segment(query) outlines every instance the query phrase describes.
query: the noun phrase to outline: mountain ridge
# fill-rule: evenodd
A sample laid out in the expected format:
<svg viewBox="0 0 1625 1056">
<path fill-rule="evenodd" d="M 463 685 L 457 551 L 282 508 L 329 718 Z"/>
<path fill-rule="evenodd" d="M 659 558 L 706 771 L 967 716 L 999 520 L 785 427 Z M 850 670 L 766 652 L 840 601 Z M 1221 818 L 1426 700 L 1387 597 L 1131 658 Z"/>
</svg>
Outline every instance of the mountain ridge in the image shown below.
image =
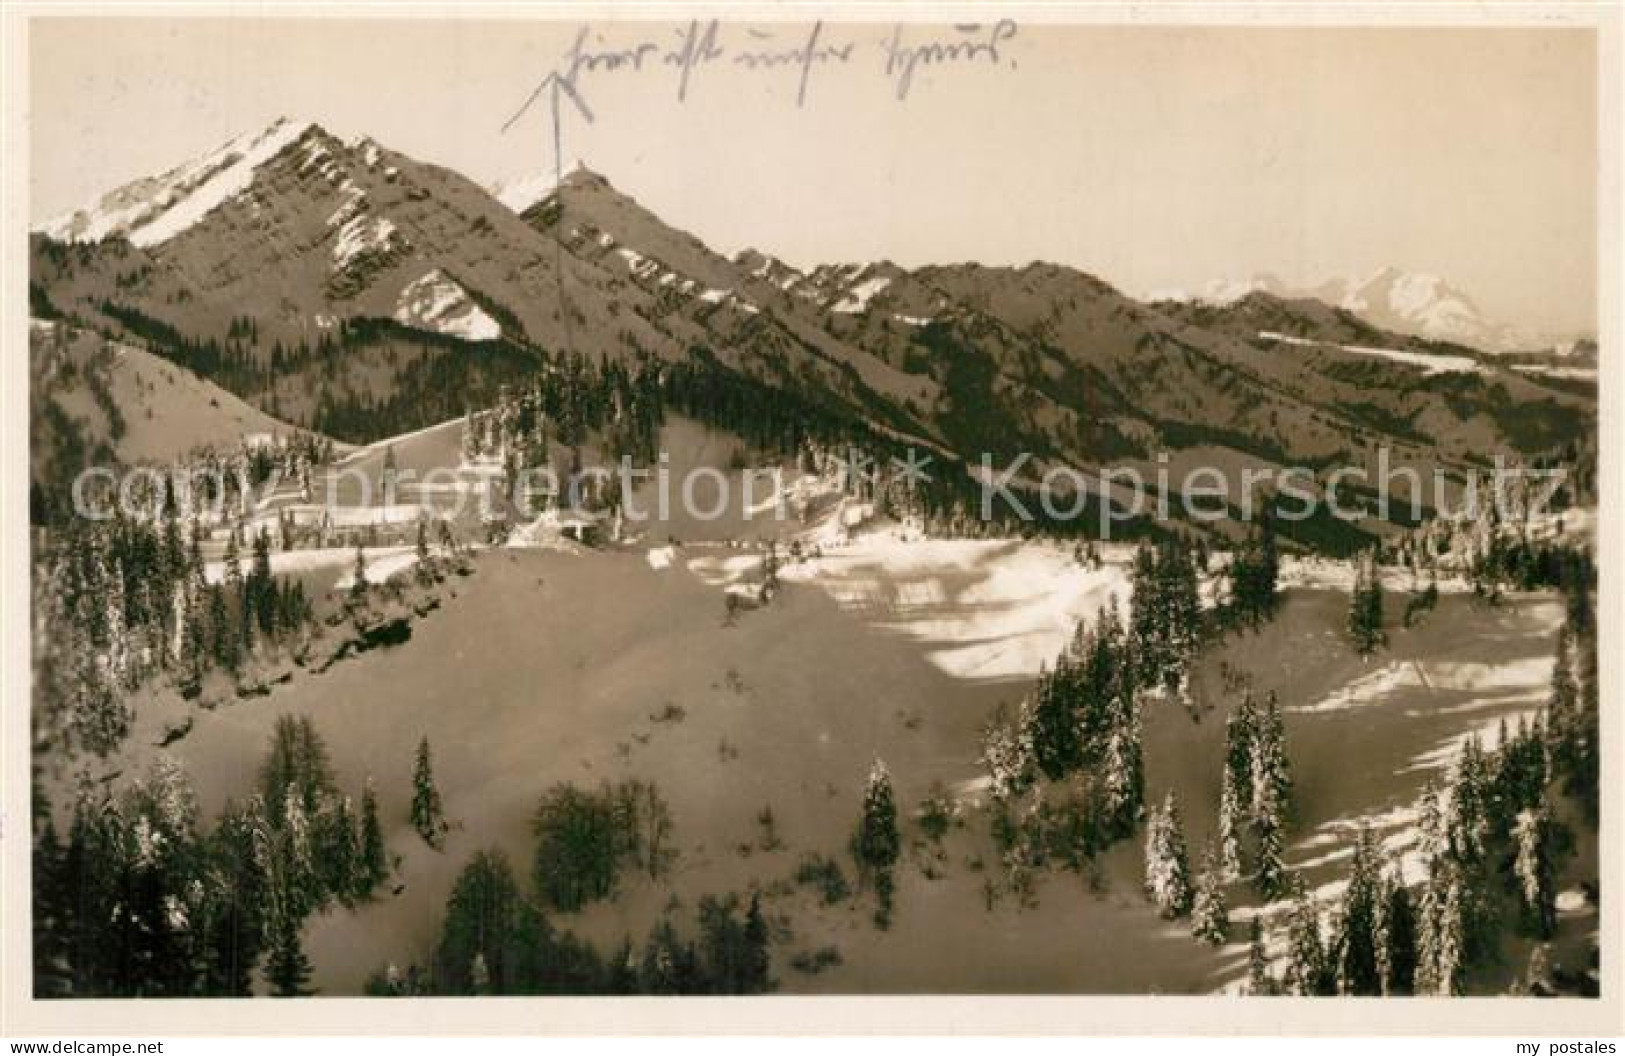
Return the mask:
<svg viewBox="0 0 1625 1056">
<path fill-rule="evenodd" d="M 1151 465 L 1155 450 L 1204 450 L 1226 464 L 1373 464 L 1379 448 L 1462 469 L 1498 450 L 1532 454 L 1581 434 L 1596 411 L 1583 383 L 1506 369 L 1485 353 L 1387 331 L 1348 309 L 1256 291 L 1226 304 L 1140 301 L 1098 277 L 1061 264 L 900 266 L 881 259 L 796 268 L 759 249 L 727 256 L 665 221 L 586 166 L 517 197 L 519 212 L 459 172 L 413 159 L 364 137 L 345 143 L 314 124 L 276 123 L 281 145 L 241 174 L 246 149 L 227 149 L 217 175 L 232 192 L 199 198 L 215 176 L 192 181 L 188 195 L 148 196 L 191 211 L 167 238 L 58 240 L 43 232 L 31 236 L 31 294 L 78 323 L 180 357 L 252 404 L 278 407 L 291 421 L 360 443 L 486 406 L 503 386 L 577 358 L 602 365 L 658 362 L 740 377 L 784 399 L 975 461 L 1026 456 L 1030 478 L 1057 466 Z M 163 222 L 164 209 L 150 208 L 131 231 Z"/>
<path fill-rule="evenodd" d="M 1562 335 L 1491 319 L 1469 294 L 1437 275 L 1409 271 L 1387 264 L 1361 279 L 1339 276 L 1296 286 L 1269 272 L 1259 272 L 1244 280 L 1213 279 L 1195 294 L 1182 290 L 1151 291 L 1148 300 L 1198 302 L 1221 306 L 1231 304 L 1257 291 L 1288 300 L 1310 299 L 1354 313 L 1373 326 L 1396 333 L 1464 346 L 1492 353 L 1544 351 L 1591 337 L 1584 334 Z"/>
</svg>

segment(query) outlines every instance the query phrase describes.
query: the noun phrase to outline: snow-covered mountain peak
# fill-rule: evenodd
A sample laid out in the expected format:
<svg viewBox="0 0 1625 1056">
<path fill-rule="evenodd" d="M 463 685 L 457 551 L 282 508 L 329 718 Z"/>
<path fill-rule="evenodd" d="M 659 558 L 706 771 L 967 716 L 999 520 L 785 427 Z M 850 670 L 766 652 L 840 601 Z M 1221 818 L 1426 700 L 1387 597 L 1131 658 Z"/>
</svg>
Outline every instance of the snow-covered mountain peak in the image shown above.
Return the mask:
<svg viewBox="0 0 1625 1056">
<path fill-rule="evenodd" d="M 495 197 L 515 213 L 522 213 L 559 191 L 571 192 L 587 189 L 610 189 L 609 181 L 577 159 L 560 181 L 551 169 L 494 183 L 488 188 Z"/>
<path fill-rule="evenodd" d="M 493 196 L 516 214 L 524 212 L 553 193 L 558 185 L 551 172 L 517 177 L 496 182 L 489 189 Z"/>
<path fill-rule="evenodd" d="M 90 206 L 64 214 L 40 226 L 42 232 L 58 240 L 87 242 L 122 236 L 138 246 L 149 246 L 164 242 L 197 223 L 212 210 L 248 187 L 259 168 L 314 130 L 321 132 L 314 122 L 281 117 L 259 131 L 239 135 L 211 151 L 154 177 L 142 178 L 110 191 Z"/>
<path fill-rule="evenodd" d="M 1489 320 L 1468 295 L 1436 275 L 1408 272 L 1390 266 L 1379 269 L 1361 283 L 1346 283 L 1338 305 L 1361 316 L 1373 325 L 1434 340 L 1447 341 L 1494 351 L 1513 347 L 1519 340 L 1511 328 Z"/>
<path fill-rule="evenodd" d="M 1430 340 L 1449 342 L 1488 351 L 1530 350 L 1551 345 L 1557 339 L 1489 318 L 1469 295 L 1436 274 L 1413 272 L 1389 265 L 1377 269 L 1361 281 L 1337 276 L 1307 286 L 1295 286 L 1264 272 L 1245 280 L 1214 280 L 1193 298 L 1178 291 L 1158 291 L 1152 299 L 1196 300 L 1220 306 L 1232 304 L 1257 291 L 1288 300 L 1309 298 L 1352 312 L 1373 326 Z"/>
</svg>

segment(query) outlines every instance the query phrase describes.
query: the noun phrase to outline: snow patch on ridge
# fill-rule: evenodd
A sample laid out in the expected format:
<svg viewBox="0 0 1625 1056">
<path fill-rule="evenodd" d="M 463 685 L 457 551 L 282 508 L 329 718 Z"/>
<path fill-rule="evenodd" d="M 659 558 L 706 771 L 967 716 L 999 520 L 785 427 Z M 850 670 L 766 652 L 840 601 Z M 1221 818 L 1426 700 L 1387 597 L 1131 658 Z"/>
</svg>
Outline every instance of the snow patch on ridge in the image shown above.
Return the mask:
<svg viewBox="0 0 1625 1056">
<path fill-rule="evenodd" d="M 385 249 L 398 232 L 395 226 L 388 218 L 362 216 L 356 216 L 343 223 L 333 250 L 334 270 L 342 270 L 363 254 L 370 251 Z"/>
<path fill-rule="evenodd" d="M 1448 373 L 1482 373 L 1482 365 L 1469 357 L 1443 354 L 1429 354 L 1353 345 L 1334 344 L 1297 337 L 1263 329 L 1257 334 L 1261 339 L 1305 347 L 1328 347 L 1355 354 L 1374 356 L 1420 367 L 1429 375 Z"/>
<path fill-rule="evenodd" d="M 516 214 L 521 213 L 540 202 L 557 189 L 558 184 L 551 174 L 547 173 L 501 181 L 491 186 L 490 191 L 500 202 Z"/>
<path fill-rule="evenodd" d="M 885 276 L 878 276 L 866 280 L 847 290 L 831 310 L 843 314 L 855 314 L 864 311 L 872 299 L 890 285 L 891 279 Z"/>
<path fill-rule="evenodd" d="M 495 340 L 501 336 L 500 324 L 476 304 L 462 287 L 436 268 L 403 288 L 398 299 L 394 319 L 408 325 L 469 340 Z"/>
</svg>

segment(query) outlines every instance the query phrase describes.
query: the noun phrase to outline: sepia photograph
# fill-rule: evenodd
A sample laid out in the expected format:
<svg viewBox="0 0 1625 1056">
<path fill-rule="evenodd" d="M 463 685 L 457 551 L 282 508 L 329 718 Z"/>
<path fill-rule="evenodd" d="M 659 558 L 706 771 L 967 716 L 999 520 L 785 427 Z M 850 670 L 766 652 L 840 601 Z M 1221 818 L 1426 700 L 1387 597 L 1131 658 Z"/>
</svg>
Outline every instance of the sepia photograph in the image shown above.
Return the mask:
<svg viewBox="0 0 1625 1056">
<path fill-rule="evenodd" d="M 1602 569 L 1620 453 L 1603 453 L 1603 362 L 1618 339 L 1619 10 L 1554 4 L 1546 17 L 1307 18 L 1236 4 L 1160 21 L 1120 9 L 737 7 L 277 10 L 219 5 L 154 11 L 37 8 L 7 15 L 6 609 L 6 1034 L 279 1032 L 310 1014 L 349 1032 L 534 1013 L 582 997 L 581 1030 L 624 1029 L 649 997 L 740 999 L 653 1007 L 788 1025 L 758 998 L 959 998 L 964 1016 L 1029 997 L 1158 999 L 1194 1034 L 1350 1007 L 1342 1032 L 1382 1032 L 1436 1013 L 1460 1033 L 1538 1023 L 1619 1034 L 1617 704 L 1614 575 Z M 1098 1029 L 1085 999 L 1011 1031 Z M 932 1020 L 863 1003 L 872 1027 Z M 840 1030 L 811 1004 L 793 1014 L 801 1032 Z"/>
</svg>

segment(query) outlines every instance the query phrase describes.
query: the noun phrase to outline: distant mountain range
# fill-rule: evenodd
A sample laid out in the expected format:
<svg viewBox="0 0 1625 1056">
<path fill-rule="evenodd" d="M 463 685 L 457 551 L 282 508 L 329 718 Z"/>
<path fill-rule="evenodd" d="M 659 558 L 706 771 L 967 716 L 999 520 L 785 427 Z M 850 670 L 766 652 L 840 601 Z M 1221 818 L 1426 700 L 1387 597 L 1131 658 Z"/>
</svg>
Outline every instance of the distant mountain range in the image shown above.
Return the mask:
<svg viewBox="0 0 1625 1056">
<path fill-rule="evenodd" d="M 767 386 L 800 411 L 856 421 L 971 463 L 1029 453 L 1028 476 L 1055 465 L 1152 464 L 1155 451 L 1200 451 L 1226 465 L 1368 462 L 1386 445 L 1401 459 L 1466 467 L 1502 450 L 1531 453 L 1568 443 L 1595 427 L 1595 381 L 1515 368 L 1464 340 L 1472 302 L 1394 274 L 1308 298 L 1263 288 L 1197 301 L 1140 302 L 1095 277 L 1056 263 L 1003 268 L 970 263 L 906 269 L 886 261 L 838 263 L 800 270 L 759 249 L 727 257 L 656 216 L 587 167 L 492 189 L 369 140 L 343 141 L 313 123 L 282 120 L 167 172 L 111 191 L 91 206 L 44 224 L 31 237 L 31 301 L 35 317 L 60 319 L 167 356 L 275 417 L 357 443 L 454 417 L 565 354 L 586 360 L 686 363 Z"/>
<path fill-rule="evenodd" d="M 1310 299 L 1351 311 L 1377 328 L 1432 340 L 1451 343 L 1491 352 L 1567 351 L 1584 338 L 1545 333 L 1488 318 L 1469 295 L 1435 275 L 1410 273 L 1391 266 L 1382 268 L 1361 280 L 1337 276 L 1309 286 L 1294 286 L 1267 272 L 1245 280 L 1215 280 L 1195 294 L 1184 291 L 1160 291 L 1152 294 L 1152 300 L 1198 300 L 1213 304 L 1230 304 L 1251 293 L 1260 292 L 1286 299 Z"/>
</svg>

